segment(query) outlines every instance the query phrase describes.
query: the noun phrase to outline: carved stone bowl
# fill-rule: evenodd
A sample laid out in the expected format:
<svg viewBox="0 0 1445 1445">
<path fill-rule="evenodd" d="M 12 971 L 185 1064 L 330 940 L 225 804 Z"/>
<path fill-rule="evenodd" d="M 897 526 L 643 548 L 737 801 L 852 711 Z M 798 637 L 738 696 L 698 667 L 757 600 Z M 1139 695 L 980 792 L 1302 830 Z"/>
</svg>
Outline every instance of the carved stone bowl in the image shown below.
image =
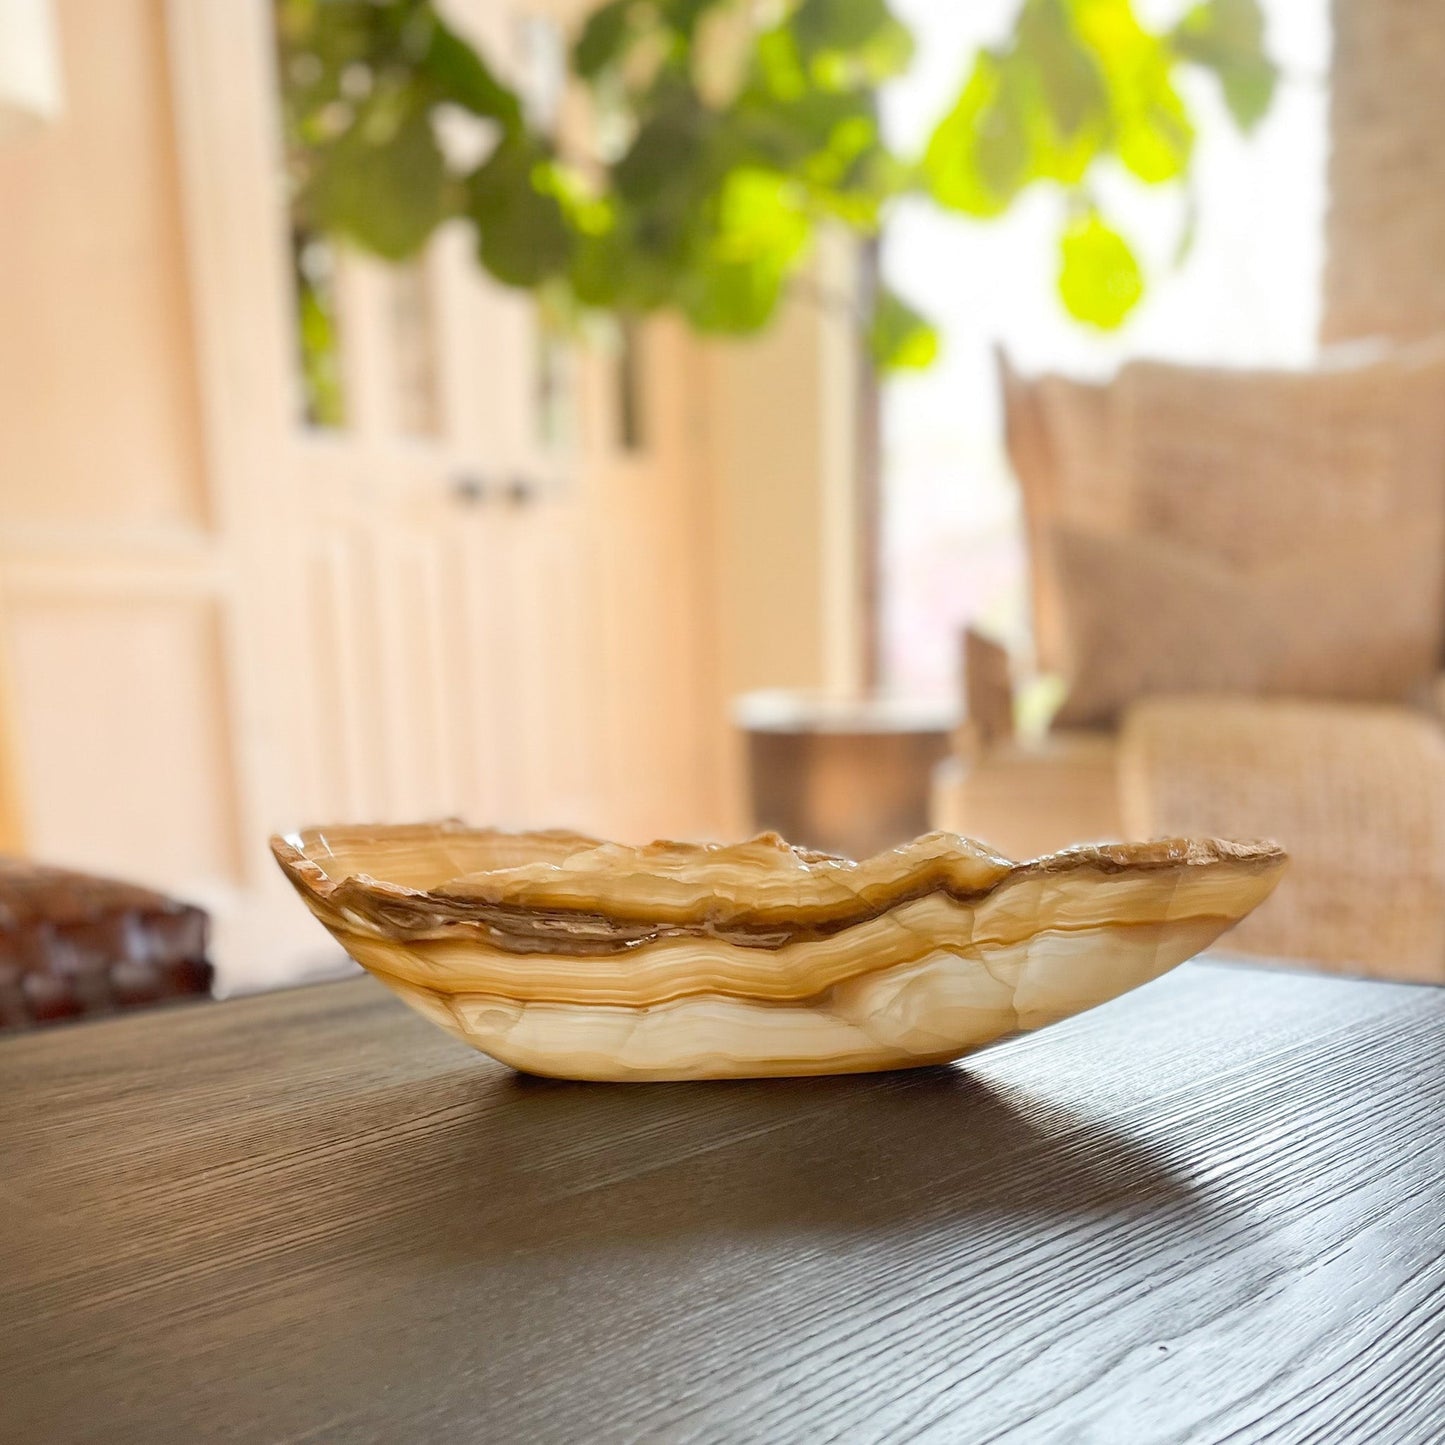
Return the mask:
<svg viewBox="0 0 1445 1445">
<path fill-rule="evenodd" d="M 522 1072 L 589 1080 L 663 1080 L 841 1073 L 939 1064 L 1014 1033 L 1053 1023 L 1149 982 L 1211 943 L 1270 894 L 1287 860 L 1275 844 L 1179 840 L 1075 848 L 1026 863 L 1014 863 L 957 834 L 931 833 L 860 863 L 793 847 L 772 833 L 730 846 L 660 842 L 633 848 L 566 832 L 508 833 L 443 824 L 322 827 L 271 841 L 276 858 L 310 909 L 356 960 L 438 1026 Z"/>
</svg>

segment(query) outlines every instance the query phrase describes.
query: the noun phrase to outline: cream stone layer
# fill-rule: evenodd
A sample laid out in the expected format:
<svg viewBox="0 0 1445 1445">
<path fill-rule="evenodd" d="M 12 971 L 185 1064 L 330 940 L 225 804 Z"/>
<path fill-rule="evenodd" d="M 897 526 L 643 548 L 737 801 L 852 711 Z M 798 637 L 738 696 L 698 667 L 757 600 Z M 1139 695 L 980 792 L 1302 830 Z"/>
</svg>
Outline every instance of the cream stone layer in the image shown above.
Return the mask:
<svg viewBox="0 0 1445 1445">
<path fill-rule="evenodd" d="M 522 1001 L 481 993 L 441 995 L 383 974 L 383 981 L 421 1013 L 474 1047 L 523 1072 L 597 1081 L 634 1081 L 757 1077 L 874 1071 L 947 1062 L 1012 1034 L 1039 1028 L 1095 1006 L 1162 974 L 1212 941 L 1221 929 L 1216 921 L 1196 920 L 1190 925 L 1143 925 L 1116 937 L 1103 930 L 1044 935 L 1000 950 L 984 963 L 941 951 L 912 966 L 859 977 L 809 1007 L 698 995 L 656 1007 L 588 1006 Z"/>
</svg>

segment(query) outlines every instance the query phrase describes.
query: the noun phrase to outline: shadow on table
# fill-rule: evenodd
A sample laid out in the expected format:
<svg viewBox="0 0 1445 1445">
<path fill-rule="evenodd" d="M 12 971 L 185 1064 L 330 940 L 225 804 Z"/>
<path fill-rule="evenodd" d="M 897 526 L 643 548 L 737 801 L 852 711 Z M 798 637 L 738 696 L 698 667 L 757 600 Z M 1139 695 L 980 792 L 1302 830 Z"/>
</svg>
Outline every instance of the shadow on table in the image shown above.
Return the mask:
<svg viewBox="0 0 1445 1445">
<path fill-rule="evenodd" d="M 961 1219 L 1064 1224 L 1125 1214 L 1165 1214 L 1181 1225 L 1197 1224 L 1225 1207 L 1202 1193 L 1160 1143 L 1126 1128 L 944 1067 L 883 1076 L 693 1085 L 596 1086 L 525 1078 L 479 1083 L 475 1128 L 449 1130 L 445 1156 L 424 1164 L 434 1189 L 410 1212 L 411 1243 L 474 1262 L 498 1252 L 544 1248 L 552 1252 L 701 1235 L 828 1233 L 851 1235 Z"/>
</svg>

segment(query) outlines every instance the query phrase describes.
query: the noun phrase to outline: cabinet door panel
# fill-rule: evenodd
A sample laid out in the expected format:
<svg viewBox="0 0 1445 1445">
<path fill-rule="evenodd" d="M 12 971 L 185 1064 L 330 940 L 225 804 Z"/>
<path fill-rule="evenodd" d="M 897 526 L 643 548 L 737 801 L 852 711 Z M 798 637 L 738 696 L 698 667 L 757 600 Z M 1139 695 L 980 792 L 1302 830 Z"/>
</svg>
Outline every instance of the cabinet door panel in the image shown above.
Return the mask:
<svg viewBox="0 0 1445 1445">
<path fill-rule="evenodd" d="M 0 167 L 58 249 L 32 258 L 41 300 L 82 274 L 60 230 L 69 187 L 80 195 L 102 158 L 135 203 L 85 304 L 95 328 L 69 327 L 61 383 L 94 381 L 97 337 L 123 357 L 122 331 L 145 341 L 107 396 L 75 397 L 41 422 L 39 398 L 6 417 L 21 446 L 0 490 L 13 526 L 0 535 L 0 697 L 9 719 L 0 824 L 59 861 L 108 868 L 212 903 L 223 987 L 282 981 L 310 964 L 312 931 L 265 856 L 266 833 L 319 821 L 458 815 L 507 826 L 569 826 L 625 837 L 709 831 L 715 777 L 703 737 L 720 711 L 705 689 L 709 587 L 695 522 L 706 474 L 694 417 L 692 344 L 676 327 L 645 327 L 629 361 L 542 336 L 531 300 L 483 278 L 468 226 L 451 223 L 418 260 L 397 271 L 297 231 L 282 197 L 273 12 L 267 1 L 124 0 L 130 70 L 107 62 L 116 27 L 61 23 L 66 73 L 110 76 L 105 87 L 77 86 L 74 114 L 25 161 L 7 149 Z M 471 0 L 453 7 L 502 66 L 518 63 L 528 6 Z M 300 296 L 327 307 L 336 342 L 320 369 L 299 343 Z M 57 315 L 26 305 L 19 337 L 43 359 Z M 47 479 L 42 461 L 53 453 L 65 475 Z"/>
</svg>

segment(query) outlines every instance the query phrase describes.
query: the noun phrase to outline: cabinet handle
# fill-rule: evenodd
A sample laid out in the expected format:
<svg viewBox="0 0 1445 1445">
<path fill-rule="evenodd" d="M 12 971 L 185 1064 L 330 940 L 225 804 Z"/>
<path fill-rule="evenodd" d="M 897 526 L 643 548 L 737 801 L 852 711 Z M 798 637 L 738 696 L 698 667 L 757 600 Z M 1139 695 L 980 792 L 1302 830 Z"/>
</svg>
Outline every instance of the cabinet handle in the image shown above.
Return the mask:
<svg viewBox="0 0 1445 1445">
<path fill-rule="evenodd" d="M 488 487 L 480 476 L 468 473 L 459 475 L 454 478 L 451 485 L 452 498 L 459 504 L 470 507 L 479 505 L 486 501 Z"/>
<path fill-rule="evenodd" d="M 515 507 L 527 506 L 537 500 L 540 494 L 540 488 L 536 481 L 524 475 L 519 474 L 512 477 L 505 487 L 504 495 L 509 503 Z"/>
</svg>

